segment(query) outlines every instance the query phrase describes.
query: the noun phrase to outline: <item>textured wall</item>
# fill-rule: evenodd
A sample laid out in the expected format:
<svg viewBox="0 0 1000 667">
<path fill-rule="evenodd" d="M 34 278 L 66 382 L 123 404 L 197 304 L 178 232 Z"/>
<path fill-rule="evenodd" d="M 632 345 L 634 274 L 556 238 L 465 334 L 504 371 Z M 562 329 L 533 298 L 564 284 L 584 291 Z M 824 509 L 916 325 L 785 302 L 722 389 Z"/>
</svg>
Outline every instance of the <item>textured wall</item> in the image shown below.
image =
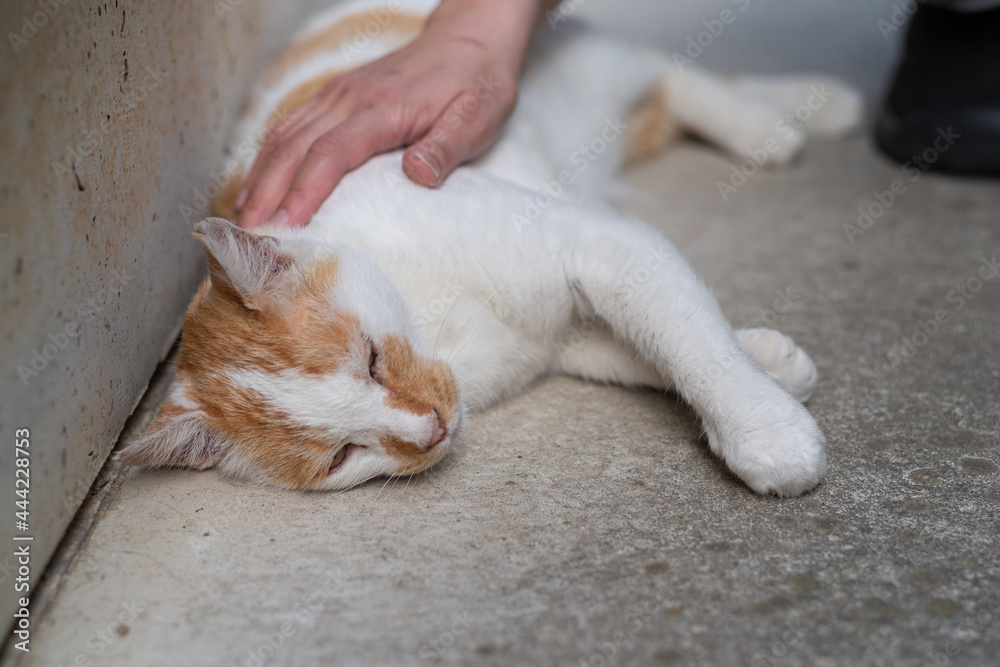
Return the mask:
<svg viewBox="0 0 1000 667">
<path fill-rule="evenodd" d="M 86 2 L 82 0 L 0 0 L 0 95 L 0 374 L 0 541 L 0 616 L 6 626 L 14 605 L 11 536 L 14 531 L 14 431 L 19 428 L 31 429 L 30 518 L 32 580 L 36 582 L 151 376 L 178 331 L 186 304 L 200 278 L 203 259 L 189 231 L 201 215 L 233 121 L 250 84 L 306 14 L 328 3 L 319 0 L 273 3 L 262 0 L 220 0 L 212 2 Z"/>
</svg>

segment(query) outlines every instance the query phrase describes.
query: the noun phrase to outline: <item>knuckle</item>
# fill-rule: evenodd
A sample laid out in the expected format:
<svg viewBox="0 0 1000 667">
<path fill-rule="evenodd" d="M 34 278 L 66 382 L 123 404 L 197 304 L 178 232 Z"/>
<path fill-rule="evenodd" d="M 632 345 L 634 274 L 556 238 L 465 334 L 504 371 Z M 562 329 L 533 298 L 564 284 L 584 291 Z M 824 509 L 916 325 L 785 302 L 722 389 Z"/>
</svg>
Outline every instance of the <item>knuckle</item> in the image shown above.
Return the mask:
<svg viewBox="0 0 1000 667">
<path fill-rule="evenodd" d="M 366 93 L 367 102 L 370 106 L 377 107 L 383 107 L 398 104 L 400 96 L 400 91 L 394 87 L 382 85 L 375 86 Z"/>
<path fill-rule="evenodd" d="M 345 142 L 340 132 L 331 132 L 323 135 L 316 139 L 310 147 L 309 150 L 310 155 L 331 159 L 339 159 L 344 150 Z"/>
<path fill-rule="evenodd" d="M 283 166 L 300 162 L 302 158 L 302 151 L 297 145 L 287 142 L 282 142 L 274 147 L 268 157 L 268 160 Z"/>
</svg>

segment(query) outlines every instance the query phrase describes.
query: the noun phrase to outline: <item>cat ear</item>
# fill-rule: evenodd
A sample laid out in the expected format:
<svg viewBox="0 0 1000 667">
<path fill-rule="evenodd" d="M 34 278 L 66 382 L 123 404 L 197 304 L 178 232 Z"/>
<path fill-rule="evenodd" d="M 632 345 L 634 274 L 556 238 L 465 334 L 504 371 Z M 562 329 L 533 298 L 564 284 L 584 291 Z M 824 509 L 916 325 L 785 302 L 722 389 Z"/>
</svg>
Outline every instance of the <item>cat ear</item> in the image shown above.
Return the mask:
<svg viewBox="0 0 1000 667">
<path fill-rule="evenodd" d="M 162 404 L 158 414 L 140 440 L 122 450 L 115 458 L 125 466 L 173 466 L 200 469 L 211 468 L 219 462 L 222 452 L 216 439 L 207 428 L 201 410 L 186 408 L 171 398 Z"/>
<path fill-rule="evenodd" d="M 206 248 L 212 286 L 237 298 L 248 308 L 259 309 L 267 298 L 276 294 L 294 266 L 293 259 L 282 251 L 279 241 L 273 237 L 258 235 L 240 228 L 221 218 L 209 218 L 195 225 L 194 235 Z"/>
</svg>

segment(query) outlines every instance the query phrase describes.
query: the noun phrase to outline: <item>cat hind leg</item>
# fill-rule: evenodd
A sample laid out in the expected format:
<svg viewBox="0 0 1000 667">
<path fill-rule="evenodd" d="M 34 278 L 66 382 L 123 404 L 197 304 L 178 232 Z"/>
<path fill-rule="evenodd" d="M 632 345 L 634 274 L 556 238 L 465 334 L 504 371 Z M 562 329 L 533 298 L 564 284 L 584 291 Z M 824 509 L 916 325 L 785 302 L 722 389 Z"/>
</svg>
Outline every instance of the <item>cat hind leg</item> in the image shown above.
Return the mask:
<svg viewBox="0 0 1000 667">
<path fill-rule="evenodd" d="M 809 356 L 789 337 L 775 330 L 760 328 L 735 330 L 737 337 L 744 349 L 764 370 L 769 376 L 776 380 L 781 387 L 801 403 L 805 403 L 813 393 L 818 377 L 816 366 Z"/>
<path fill-rule="evenodd" d="M 608 326 L 598 320 L 587 320 L 575 325 L 558 345 L 552 371 L 598 382 L 606 382 L 628 386 L 642 386 L 665 390 L 673 390 L 671 382 L 658 373 L 655 368 L 628 345 L 615 339 Z M 737 339 L 742 347 L 758 365 L 786 391 L 800 403 L 805 403 L 813 393 L 818 377 L 817 369 L 810 357 L 787 336 L 775 330 L 757 328 L 736 330 Z"/>
<path fill-rule="evenodd" d="M 862 96 L 853 88 L 831 77 L 817 76 L 789 75 L 785 76 L 765 76 L 739 77 L 731 82 L 735 90 L 777 106 L 782 110 L 779 122 L 783 122 L 783 127 L 802 128 L 809 137 L 828 140 L 841 139 L 855 131 L 861 123 L 864 105 Z"/>
</svg>

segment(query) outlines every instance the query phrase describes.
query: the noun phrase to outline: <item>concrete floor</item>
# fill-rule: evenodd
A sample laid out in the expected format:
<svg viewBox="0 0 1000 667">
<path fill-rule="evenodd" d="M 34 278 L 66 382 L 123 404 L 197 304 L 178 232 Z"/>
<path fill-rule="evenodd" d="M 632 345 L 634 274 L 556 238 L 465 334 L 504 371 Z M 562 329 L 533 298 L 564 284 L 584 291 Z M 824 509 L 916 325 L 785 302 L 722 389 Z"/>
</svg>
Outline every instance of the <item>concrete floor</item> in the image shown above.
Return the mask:
<svg viewBox="0 0 1000 667">
<path fill-rule="evenodd" d="M 554 377 L 473 420 L 464 446 L 445 463 L 408 483 L 373 482 L 344 494 L 289 493 L 251 486 L 207 472 L 105 470 L 103 487 L 84 516 L 97 518 L 87 535 L 84 521 L 49 576 L 47 605 L 23 665 L 624 665 L 995 665 L 1000 651 L 1000 354 L 1000 275 L 960 304 L 949 292 L 978 273 L 984 256 L 1000 253 L 1000 187 L 995 183 L 924 174 L 915 183 L 857 139 L 838 145 L 811 146 L 803 162 L 785 173 L 756 173 L 724 203 L 715 184 L 730 177 L 730 161 L 702 146 L 686 143 L 628 176 L 638 191 L 631 209 L 667 232 L 713 288 L 734 324 L 766 322 L 790 334 L 813 355 L 822 377 L 810 406 L 829 438 L 830 478 L 813 493 L 791 501 L 753 495 L 710 456 L 691 413 L 672 397 Z M 851 244 L 843 227 L 898 178 L 907 190 Z M 893 364 L 904 337 L 921 343 L 909 359 Z M 916 332 L 940 310 L 948 319 L 927 337 Z M 770 309 L 780 290 L 794 305 L 780 315 Z"/>
</svg>

